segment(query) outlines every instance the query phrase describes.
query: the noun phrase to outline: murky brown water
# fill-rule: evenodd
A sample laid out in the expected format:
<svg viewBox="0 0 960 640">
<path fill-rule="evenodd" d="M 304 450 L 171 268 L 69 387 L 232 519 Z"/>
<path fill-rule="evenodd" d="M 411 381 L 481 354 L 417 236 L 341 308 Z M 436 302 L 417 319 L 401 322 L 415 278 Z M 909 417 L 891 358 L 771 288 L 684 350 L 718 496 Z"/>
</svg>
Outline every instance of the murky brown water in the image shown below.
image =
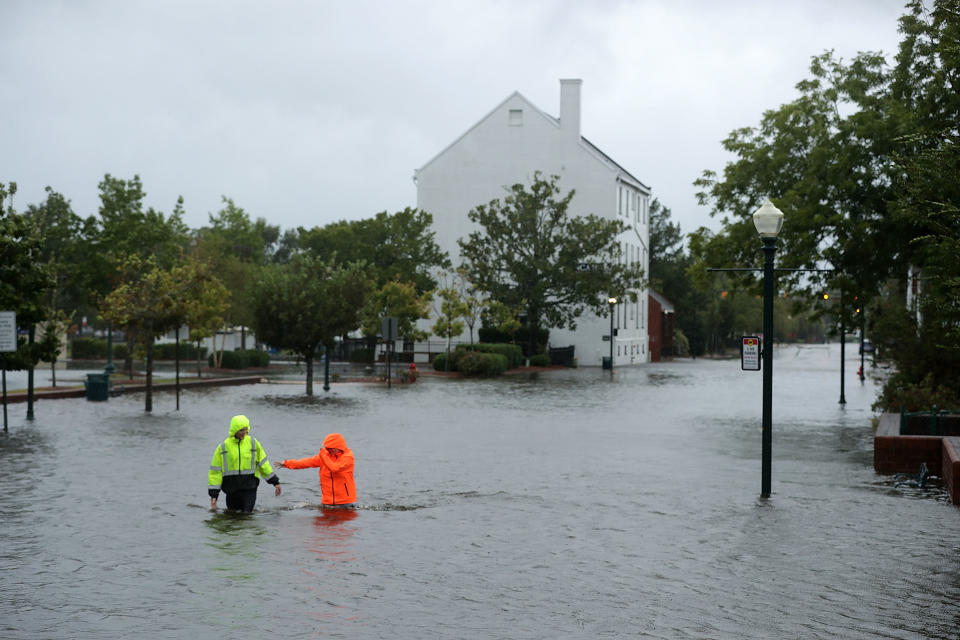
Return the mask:
<svg viewBox="0 0 960 640">
<path fill-rule="evenodd" d="M 960 621 L 960 515 L 942 490 L 901 487 L 872 471 L 871 384 L 861 387 L 849 357 L 847 406 L 839 406 L 838 348 L 784 348 L 775 367 L 773 497 L 760 501 L 760 373 L 739 372 L 739 362 L 680 362 L 618 370 L 614 382 L 596 368 L 546 374 L 532 380 L 460 381 L 430 380 L 392 389 L 342 383 L 310 402 L 299 385 L 277 384 L 187 392 L 177 413 L 172 395 L 157 395 L 153 415 L 144 415 L 142 395 L 113 398 L 106 404 L 74 400 L 39 401 L 33 423 L 22 420 L 24 405 L 10 405 L 10 434 L 0 438 L 0 571 L 0 638 L 177 638 L 272 637 L 297 638 L 957 638 Z M 247 517 L 207 511 L 206 474 L 212 449 L 226 435 L 229 416 L 246 413 L 271 459 L 312 455 L 330 430 L 342 432 L 358 458 L 356 477 L 362 506 L 355 512 L 321 510 L 316 471 L 280 471 L 285 493 L 277 499 L 262 485 L 256 513 Z"/>
</svg>

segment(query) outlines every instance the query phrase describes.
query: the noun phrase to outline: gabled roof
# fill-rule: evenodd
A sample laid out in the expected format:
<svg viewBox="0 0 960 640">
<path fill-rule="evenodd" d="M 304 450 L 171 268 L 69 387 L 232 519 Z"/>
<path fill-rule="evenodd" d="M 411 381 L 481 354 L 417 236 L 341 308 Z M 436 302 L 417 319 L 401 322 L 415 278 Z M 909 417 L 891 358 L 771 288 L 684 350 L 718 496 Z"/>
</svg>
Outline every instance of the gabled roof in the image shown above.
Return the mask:
<svg viewBox="0 0 960 640">
<path fill-rule="evenodd" d="M 666 297 L 652 289 L 648 289 L 649 296 L 655 299 L 661 306 L 663 311 L 667 313 L 674 313 L 674 306 Z"/>
<path fill-rule="evenodd" d="M 514 91 L 481 118 L 473 125 L 418 169 L 416 169 L 414 175 L 424 170 L 436 160 L 457 144 L 482 123 L 515 97 L 523 101 L 534 112 L 559 129 L 561 120 L 544 112 L 518 91 Z M 633 182 L 635 187 L 639 188 L 650 194 L 650 187 L 642 182 L 586 138 L 581 135 L 579 140 L 585 147 L 590 152 L 602 162 L 622 173 L 628 180 Z"/>
<path fill-rule="evenodd" d="M 529 106 L 531 110 L 539 115 L 555 126 L 559 127 L 559 120 L 550 116 L 542 111 L 528 99 L 518 91 L 514 91 L 492 109 L 462 134 L 445 147 L 437 154 L 418 169 L 415 170 L 415 175 L 426 168 L 436 160 L 457 144 L 481 124 L 516 96 Z"/>
</svg>

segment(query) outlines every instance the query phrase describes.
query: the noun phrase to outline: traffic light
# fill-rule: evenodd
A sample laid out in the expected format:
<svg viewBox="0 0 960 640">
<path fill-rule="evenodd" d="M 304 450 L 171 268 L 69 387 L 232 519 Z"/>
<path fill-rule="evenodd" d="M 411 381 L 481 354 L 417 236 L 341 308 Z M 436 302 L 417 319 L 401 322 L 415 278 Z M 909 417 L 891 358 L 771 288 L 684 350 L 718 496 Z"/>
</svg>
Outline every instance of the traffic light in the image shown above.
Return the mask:
<svg viewBox="0 0 960 640">
<path fill-rule="evenodd" d="M 825 300 L 829 300 L 829 293 L 824 292 L 822 295 L 822 299 Z"/>
</svg>

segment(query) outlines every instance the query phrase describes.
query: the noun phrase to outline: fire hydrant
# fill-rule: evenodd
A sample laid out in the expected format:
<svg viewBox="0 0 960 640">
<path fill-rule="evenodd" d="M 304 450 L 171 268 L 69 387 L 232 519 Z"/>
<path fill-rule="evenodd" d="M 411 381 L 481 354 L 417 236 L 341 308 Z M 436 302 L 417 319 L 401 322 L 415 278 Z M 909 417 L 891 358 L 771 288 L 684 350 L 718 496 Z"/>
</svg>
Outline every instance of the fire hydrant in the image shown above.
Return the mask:
<svg viewBox="0 0 960 640">
<path fill-rule="evenodd" d="M 411 383 L 415 382 L 418 370 L 415 364 L 411 362 L 409 369 L 409 379 Z"/>
</svg>

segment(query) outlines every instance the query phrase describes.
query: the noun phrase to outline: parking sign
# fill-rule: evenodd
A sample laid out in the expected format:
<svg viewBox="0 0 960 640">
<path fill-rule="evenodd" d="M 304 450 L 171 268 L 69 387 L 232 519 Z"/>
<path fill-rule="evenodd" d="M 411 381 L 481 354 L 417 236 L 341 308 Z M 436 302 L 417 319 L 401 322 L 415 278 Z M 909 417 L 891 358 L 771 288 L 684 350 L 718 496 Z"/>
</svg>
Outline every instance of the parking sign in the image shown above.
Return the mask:
<svg viewBox="0 0 960 640">
<path fill-rule="evenodd" d="M 0 352 L 17 352 L 17 338 L 16 315 L 15 311 L 0 311 Z"/>
<path fill-rule="evenodd" d="M 761 367 L 760 350 L 760 338 L 757 336 L 743 336 L 741 344 L 741 366 L 742 370 L 759 371 Z"/>
</svg>

